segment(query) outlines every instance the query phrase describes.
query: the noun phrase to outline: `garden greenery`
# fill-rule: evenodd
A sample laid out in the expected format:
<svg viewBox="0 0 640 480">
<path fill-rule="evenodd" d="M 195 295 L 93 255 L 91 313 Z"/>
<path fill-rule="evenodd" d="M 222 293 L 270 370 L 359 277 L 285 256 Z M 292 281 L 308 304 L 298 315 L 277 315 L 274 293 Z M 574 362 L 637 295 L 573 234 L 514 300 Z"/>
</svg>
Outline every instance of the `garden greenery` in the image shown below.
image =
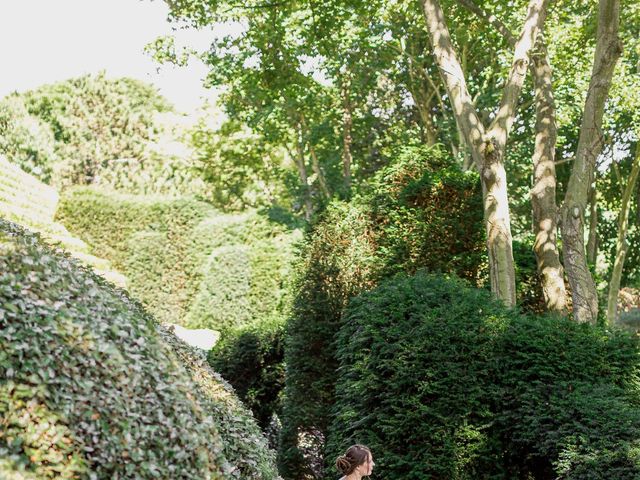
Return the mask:
<svg viewBox="0 0 640 480">
<path fill-rule="evenodd" d="M 265 430 L 277 428 L 278 418 L 281 413 L 281 394 L 284 383 L 284 336 L 285 322 L 280 318 L 267 318 L 229 331 L 227 336 L 221 339 L 208 354 L 208 359 L 213 368 L 231 383 L 238 396 L 253 413 L 260 426 Z M 277 434 L 276 430 L 270 433 Z"/>
<path fill-rule="evenodd" d="M 156 321 L 126 295 L 60 251 L 45 246 L 36 235 L 28 233 L 14 224 L 0 220 L 0 417 L 0 472 L 4 478 L 71 479 L 82 478 L 265 479 L 277 479 L 273 458 L 250 413 L 242 407 L 227 385 L 207 367 L 204 357 L 200 357 L 166 331 L 158 333 Z"/>
<path fill-rule="evenodd" d="M 291 319 L 288 324 L 285 356 L 287 369 L 279 459 L 281 472 L 285 478 L 321 478 L 323 450 L 333 404 L 337 362 L 333 345 L 335 334 L 340 327 L 342 314 L 350 298 L 373 287 L 382 279 L 400 272 L 414 272 L 421 267 L 433 271 L 454 272 L 463 277 L 478 282 L 487 277 L 482 261 L 484 248 L 482 222 L 481 196 L 477 174 L 463 172 L 437 148 L 410 148 L 403 151 L 393 166 L 380 171 L 367 194 L 350 202 L 332 202 L 311 228 L 302 247 L 295 277 Z"/>
<path fill-rule="evenodd" d="M 194 199 L 127 195 L 103 192 L 86 187 L 69 190 L 62 198 L 57 217 L 69 230 L 92 246 L 95 254 L 108 259 L 128 278 L 130 292 L 140 300 L 163 322 L 178 323 L 191 328 L 210 328 L 222 331 L 251 322 L 255 319 L 283 315 L 287 304 L 288 274 L 293 242 L 298 235 L 288 227 L 269 220 L 267 216 L 255 212 L 221 215 L 208 204 Z"/>
<path fill-rule="evenodd" d="M 472 288 L 461 280 L 419 272 L 414 276 L 400 275 L 353 299 L 345 312 L 335 346 L 338 360 L 335 407 L 328 440 L 327 459 L 335 458 L 349 443 L 364 442 L 375 452 L 378 474 L 383 478 L 516 479 L 631 479 L 640 476 L 639 341 L 622 331 L 610 331 L 562 318 L 547 316 L 524 316 L 493 301 L 487 291 Z"/>
</svg>

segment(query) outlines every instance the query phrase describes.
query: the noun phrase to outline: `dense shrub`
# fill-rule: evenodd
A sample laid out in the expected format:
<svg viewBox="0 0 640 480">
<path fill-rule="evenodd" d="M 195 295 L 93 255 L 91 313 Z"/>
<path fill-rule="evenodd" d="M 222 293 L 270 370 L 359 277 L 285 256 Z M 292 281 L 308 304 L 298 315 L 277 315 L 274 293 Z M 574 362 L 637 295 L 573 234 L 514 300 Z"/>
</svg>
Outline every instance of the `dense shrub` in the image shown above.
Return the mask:
<svg viewBox="0 0 640 480">
<path fill-rule="evenodd" d="M 49 126 L 55 138 L 55 151 L 60 160 L 48 164 L 53 172 L 53 181 L 58 185 L 83 184 L 92 183 L 110 161 L 122 158 L 143 159 L 148 143 L 158 131 L 153 119 L 157 113 L 172 110 L 170 104 L 151 86 L 129 78 L 107 79 L 103 73 L 96 76 L 84 76 L 44 86 L 20 95 L 29 113 Z"/>
<path fill-rule="evenodd" d="M 339 365 L 333 423 L 328 440 L 329 460 L 353 442 L 366 443 L 376 452 L 377 478 L 511 479 L 516 478 L 547 479 L 631 479 L 640 476 L 639 348 L 636 340 L 619 331 L 612 332 L 554 317 L 525 317 L 491 300 L 487 291 L 468 287 L 462 281 L 420 272 L 412 277 L 400 275 L 353 299 L 346 311 L 336 343 Z"/>
<path fill-rule="evenodd" d="M 349 203 L 335 202 L 328 207 L 308 233 L 297 268 L 291 319 L 287 328 L 286 358 L 287 372 L 279 462 L 283 476 L 293 479 L 322 478 L 321 464 L 313 463 L 323 458 L 323 446 L 334 398 L 334 389 L 337 363 L 332 339 L 340 326 L 342 313 L 350 298 L 376 285 L 381 279 L 399 272 L 413 272 L 420 267 L 434 271 L 452 271 L 466 278 L 480 282 L 484 279 L 482 260 L 484 250 L 481 197 L 477 175 L 462 172 L 437 149 L 408 149 L 398 158 L 397 163 L 379 173 L 366 195 Z"/>
<path fill-rule="evenodd" d="M 258 322 L 229 331 L 227 336 L 221 339 L 208 354 L 208 359 L 214 370 L 231 383 L 240 399 L 251 409 L 258 422 L 264 430 L 268 430 L 272 422 L 277 423 L 275 416 L 279 416 L 281 412 L 281 392 L 284 385 L 284 320 L 277 318 L 275 319 L 262 319 Z"/>
<path fill-rule="evenodd" d="M 17 95 L 12 95 L 0 100 L 0 154 L 4 154 L 22 169 L 37 176 L 41 180 L 46 181 L 50 180 L 52 166 L 57 160 L 57 155 L 55 149 L 55 140 L 51 127 L 39 118 L 30 114 L 27 109 L 22 98 Z"/>
<path fill-rule="evenodd" d="M 297 234 L 253 212 L 236 215 L 220 215 L 207 203 L 191 199 L 137 196 L 102 192 L 91 188 L 77 188 L 69 191 L 62 197 L 58 211 L 58 218 L 69 230 L 92 246 L 95 254 L 108 259 L 127 276 L 131 293 L 142 301 L 160 320 L 196 328 L 204 327 L 222 330 L 247 323 L 256 318 L 283 314 L 287 303 L 287 282 L 292 246 Z"/>
<path fill-rule="evenodd" d="M 208 364 L 204 353 L 187 345 L 166 329 L 161 328 L 161 334 L 165 342 L 170 345 L 189 373 L 203 395 L 202 408 L 213 416 L 222 442 L 222 453 L 230 465 L 226 472 L 229 477 L 240 480 L 253 479 L 279 479 L 275 463 L 275 452 L 268 448 L 266 439 L 251 413 L 236 395 L 232 387 L 217 373 Z"/>
<path fill-rule="evenodd" d="M 211 190 L 198 175 L 183 143 L 187 128 L 182 115 L 175 112 L 166 99 L 151 85 L 129 78 L 108 78 L 103 74 L 70 79 L 22 93 L 14 93 L 0 100 L 0 151 L 22 168 L 57 187 L 92 184 L 126 193 L 180 195 L 188 194 L 209 195 Z"/>
<path fill-rule="evenodd" d="M 0 220 L 0 418 L 0 472 L 6 477 L 49 479 L 157 478 L 266 479 L 276 478 L 273 462 L 256 425 L 233 397 L 230 390 L 186 347 L 166 333 L 158 335 L 156 322 L 122 292 L 60 252 L 45 247 L 36 236 L 25 232 L 13 224 Z"/>
</svg>

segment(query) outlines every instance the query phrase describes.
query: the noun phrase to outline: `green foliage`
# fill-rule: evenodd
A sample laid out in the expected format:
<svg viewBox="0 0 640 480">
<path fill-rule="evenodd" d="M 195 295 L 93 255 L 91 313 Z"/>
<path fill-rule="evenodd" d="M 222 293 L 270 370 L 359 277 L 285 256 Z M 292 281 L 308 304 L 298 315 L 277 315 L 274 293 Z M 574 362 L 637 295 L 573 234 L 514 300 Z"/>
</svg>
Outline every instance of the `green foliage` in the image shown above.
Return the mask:
<svg viewBox="0 0 640 480">
<path fill-rule="evenodd" d="M 283 166 L 284 160 L 284 151 L 275 147 L 237 122 L 228 121 L 215 130 L 209 127 L 202 120 L 188 132 L 188 142 L 194 151 L 194 167 L 209 186 L 211 194 L 207 197 L 215 207 L 226 211 L 230 211 L 275 204 L 290 204 L 288 189 L 285 182 L 287 175 Z"/>
<path fill-rule="evenodd" d="M 191 165 L 171 152 L 170 145 L 180 139 L 182 134 L 176 125 L 177 115 L 172 113 L 173 107 L 150 85 L 129 78 L 109 79 L 102 73 L 95 76 L 84 76 L 45 86 L 20 94 L 13 94 L 0 101 L 0 153 L 46 182 L 62 187 L 72 185 L 97 184 L 130 193 L 149 193 L 176 194 L 187 192 L 205 193 L 207 189 L 196 177 Z"/>
<path fill-rule="evenodd" d="M 0 154 L 4 154 L 25 171 L 33 174 L 45 182 L 50 179 L 52 165 L 57 159 L 54 136 L 51 127 L 39 118 L 29 113 L 22 98 L 17 95 L 13 95 L 0 100 Z"/>
<path fill-rule="evenodd" d="M 256 480 L 279 479 L 275 463 L 275 453 L 267 447 L 267 441 L 251 413 L 236 395 L 232 387 L 217 373 L 209 365 L 203 353 L 187 345 L 162 327 L 160 331 L 164 341 L 170 345 L 202 393 L 205 400 L 201 405 L 216 420 L 216 426 L 222 441 L 222 454 L 232 466 L 225 471 L 229 477 L 240 480 L 252 479 Z"/>
<path fill-rule="evenodd" d="M 276 479 L 272 458 L 248 412 L 242 409 L 229 388 L 180 342 L 167 333 L 158 334 L 156 322 L 136 302 L 62 253 L 44 246 L 36 235 L 30 234 L 13 224 L 0 220 L 0 414 L 0 472 L 9 476 L 42 479 L 137 478 Z"/>
<path fill-rule="evenodd" d="M 284 321 L 280 319 L 262 319 L 257 322 L 231 330 L 215 346 L 208 354 L 208 359 L 214 370 L 231 383 L 239 397 L 252 411 L 261 427 L 266 430 L 274 419 L 274 415 L 279 416 L 281 412 L 281 392 L 284 385 Z"/>
<path fill-rule="evenodd" d="M 54 164 L 53 182 L 59 185 L 92 183 L 99 174 L 101 169 L 108 166 L 110 161 L 122 158 L 142 158 L 146 142 L 150 140 L 154 128 L 153 117 L 155 113 L 170 110 L 170 105 L 152 87 L 135 80 L 125 78 L 116 80 L 107 79 L 103 73 L 95 77 L 85 76 L 39 88 L 21 95 L 30 114 L 39 118 L 52 128 L 56 142 L 56 151 L 61 161 Z"/>
<path fill-rule="evenodd" d="M 378 474 L 383 478 L 509 479 L 513 478 L 568 479 L 637 478 L 640 473 L 640 416 L 638 412 L 639 348 L 636 340 L 620 331 L 608 331 L 556 317 L 525 317 L 491 300 L 488 291 L 471 288 L 462 281 L 420 272 L 411 278 L 402 274 L 353 299 L 345 313 L 335 346 L 339 363 L 333 422 L 328 441 L 328 460 L 334 458 L 348 445 L 359 441 L 370 446 L 376 456 Z"/>
<path fill-rule="evenodd" d="M 58 215 L 61 222 L 92 246 L 96 254 L 107 258 L 128 277 L 131 294 L 138 298 L 163 322 L 179 323 L 192 328 L 210 328 L 223 330 L 246 323 L 257 318 L 282 315 L 287 305 L 287 279 L 294 233 L 254 212 L 235 215 L 220 215 L 207 203 L 189 199 L 109 194 L 88 188 L 69 190 L 61 200 Z"/>
<path fill-rule="evenodd" d="M 334 337 L 340 326 L 343 311 L 350 298 L 374 286 L 382 279 L 399 272 L 413 272 L 420 268 L 436 271 L 452 271 L 471 279 L 482 278 L 481 252 L 484 248 L 483 239 L 481 200 L 477 175 L 462 172 L 437 149 L 406 149 L 393 166 L 381 170 L 366 197 L 356 199 L 350 203 L 332 202 L 312 227 L 301 250 L 293 289 L 295 293 L 291 318 L 287 327 L 286 360 L 287 374 L 283 412 L 283 426 L 279 459 L 282 474 L 286 479 L 319 478 L 322 474 L 313 463 L 323 458 L 322 450 L 333 403 L 337 362 L 333 345 Z"/>
</svg>

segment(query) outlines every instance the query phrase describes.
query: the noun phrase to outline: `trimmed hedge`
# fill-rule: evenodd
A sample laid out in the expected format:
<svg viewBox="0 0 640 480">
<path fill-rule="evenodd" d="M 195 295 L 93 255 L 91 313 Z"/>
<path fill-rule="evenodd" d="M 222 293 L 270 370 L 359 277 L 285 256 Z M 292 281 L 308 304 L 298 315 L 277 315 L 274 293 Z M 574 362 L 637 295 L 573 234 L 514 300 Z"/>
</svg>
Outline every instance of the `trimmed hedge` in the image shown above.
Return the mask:
<svg viewBox="0 0 640 480">
<path fill-rule="evenodd" d="M 216 426 L 222 441 L 222 452 L 228 463 L 225 473 L 231 478 L 240 480 L 253 479 L 279 479 L 275 463 L 275 452 L 269 449 L 267 441 L 252 414 L 239 399 L 230 385 L 208 365 L 205 355 L 201 351 L 191 347 L 176 337 L 170 330 L 161 327 L 160 332 L 164 341 L 171 346 L 175 354 L 185 367 L 203 396 L 201 403 L 203 409 L 215 418 Z"/>
<path fill-rule="evenodd" d="M 208 361 L 216 371 L 231 383 L 239 397 L 252 411 L 262 429 L 267 431 L 276 424 L 281 413 L 281 394 L 285 379 L 284 354 L 284 334 L 285 322 L 281 319 L 266 319 L 229 331 L 227 336 L 221 339 L 208 354 Z"/>
<path fill-rule="evenodd" d="M 339 364 L 333 422 L 328 441 L 328 459 L 334 458 L 348 445 L 359 441 L 370 446 L 376 456 L 377 474 L 384 478 L 511 479 L 515 478 L 550 479 L 634 479 L 640 477 L 640 368 L 638 340 L 620 331 L 609 331 L 557 317 L 525 317 L 493 301 L 487 291 L 471 288 L 462 281 L 420 273 L 412 277 L 400 275 L 353 299 L 346 311 L 336 344 Z"/>
<path fill-rule="evenodd" d="M 37 235 L 30 234 L 13 224 L 0 220 L 0 403 L 0 454 L 2 475 L 32 475 L 40 479 L 103 478 L 207 478 L 214 479 L 235 478 L 270 479 L 276 477 L 271 454 L 248 412 L 242 410 L 228 388 L 177 340 L 157 333 L 157 324 L 138 304 L 66 255 L 43 245 Z"/>
<path fill-rule="evenodd" d="M 288 479 L 322 478 L 325 436 L 329 426 L 334 398 L 337 362 L 333 343 L 335 334 L 340 328 L 342 313 L 350 298 L 375 286 L 380 280 L 400 272 L 414 272 L 421 267 L 434 271 L 454 272 L 473 281 L 482 282 L 485 277 L 481 190 L 477 175 L 470 172 L 464 173 L 438 149 L 412 148 L 403 151 L 394 165 L 380 171 L 370 186 L 367 195 L 355 199 L 350 203 L 332 202 L 308 232 L 297 267 L 291 320 L 288 324 L 285 354 L 287 369 L 279 462 L 281 473 Z"/>
<path fill-rule="evenodd" d="M 137 196 L 108 193 L 89 188 L 77 188 L 67 192 L 61 200 L 57 215 L 69 230 L 89 243 L 97 255 L 107 258 L 128 277 L 130 292 L 138 298 L 163 322 L 176 323 L 193 328 L 208 328 L 223 330 L 247 323 L 256 318 L 282 315 L 287 305 L 287 282 L 292 246 L 296 234 L 254 212 L 237 215 L 220 215 L 209 204 L 195 200 Z"/>
</svg>

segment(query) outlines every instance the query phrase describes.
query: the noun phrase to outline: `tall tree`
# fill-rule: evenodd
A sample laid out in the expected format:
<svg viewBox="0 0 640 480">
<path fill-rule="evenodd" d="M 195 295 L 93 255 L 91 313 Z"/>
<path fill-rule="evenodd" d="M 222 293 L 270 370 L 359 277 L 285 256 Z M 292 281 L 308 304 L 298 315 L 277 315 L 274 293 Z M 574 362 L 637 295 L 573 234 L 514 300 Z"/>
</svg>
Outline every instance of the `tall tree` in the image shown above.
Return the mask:
<svg viewBox="0 0 640 480">
<path fill-rule="evenodd" d="M 602 150 L 603 144 L 602 122 L 605 104 L 610 88 L 615 66 L 622 52 L 622 47 L 618 34 L 619 28 L 620 0 L 599 0 L 599 8 L 595 56 L 580 129 L 580 135 L 571 174 L 562 206 L 560 210 L 564 261 L 571 289 L 574 319 L 579 322 L 596 323 L 598 315 L 598 299 L 595 284 L 587 263 L 584 240 L 584 222 L 589 190 L 592 184 L 596 161 Z"/>
<path fill-rule="evenodd" d="M 533 159 L 533 185 L 531 189 L 531 199 L 533 214 L 533 229 L 535 236 L 534 250 L 547 310 L 565 313 L 567 308 L 566 293 L 563 270 L 557 243 L 557 222 L 555 152 L 557 134 L 551 69 L 544 37 L 541 31 L 530 56 L 532 60 L 530 67 L 535 90 L 535 107 L 536 111 L 535 140 Z M 459 3 L 494 27 L 502 36 L 508 45 L 515 49 L 517 40 L 506 25 L 494 15 L 490 14 L 469 0 L 459 0 Z"/>
<path fill-rule="evenodd" d="M 504 156 L 508 135 L 515 116 L 516 106 L 529 64 L 529 52 L 544 23 L 548 0 L 531 0 L 522 31 L 515 45 L 513 61 L 504 89 L 500 106 L 491 125 L 485 127 L 469 95 L 463 70 L 453 45 L 443 11 L 438 0 L 421 0 L 434 55 L 437 63 L 458 123 L 475 164 L 480 173 L 483 190 L 484 206 L 492 294 L 511 307 L 516 303 L 515 277 L 506 175 L 504 164 Z"/>
</svg>

